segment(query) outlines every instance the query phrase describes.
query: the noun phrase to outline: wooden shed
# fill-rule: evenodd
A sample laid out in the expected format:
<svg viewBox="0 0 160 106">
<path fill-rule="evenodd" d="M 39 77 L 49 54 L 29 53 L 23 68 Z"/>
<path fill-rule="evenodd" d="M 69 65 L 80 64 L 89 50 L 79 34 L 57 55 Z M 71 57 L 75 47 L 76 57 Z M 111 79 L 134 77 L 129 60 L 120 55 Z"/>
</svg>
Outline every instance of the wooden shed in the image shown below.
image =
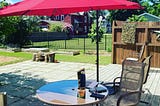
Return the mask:
<svg viewBox="0 0 160 106">
<path fill-rule="evenodd" d="M 147 46 L 146 44 L 145 47 L 143 57 L 144 58 L 150 55 L 154 55 L 153 56 L 151 60 L 151 67 L 155 67 L 160 68 L 160 38 L 159 39 L 158 36 L 158 34 L 153 31 L 160 31 L 160 22 L 134 22 L 136 23 L 135 34 L 135 43 L 133 44 L 124 43 L 122 40 L 122 28 L 125 22 L 123 21 L 114 21 L 112 27 L 112 42 L 113 40 L 112 49 L 112 63 L 117 64 L 121 64 L 123 59 L 127 58 L 128 57 L 135 57 L 135 55 L 134 54 L 140 51 L 142 45 L 146 42 L 147 42 Z M 160 35 L 159 36 L 160 37 Z"/>
</svg>

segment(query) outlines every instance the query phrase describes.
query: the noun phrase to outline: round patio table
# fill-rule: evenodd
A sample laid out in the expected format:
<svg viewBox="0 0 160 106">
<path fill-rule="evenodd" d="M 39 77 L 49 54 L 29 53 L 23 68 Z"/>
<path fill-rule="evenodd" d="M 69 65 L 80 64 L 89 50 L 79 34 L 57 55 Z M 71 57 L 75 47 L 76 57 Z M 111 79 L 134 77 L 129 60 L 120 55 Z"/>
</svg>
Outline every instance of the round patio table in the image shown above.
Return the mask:
<svg viewBox="0 0 160 106">
<path fill-rule="evenodd" d="M 38 89 L 36 94 L 39 100 L 40 100 L 46 103 L 56 105 L 67 105 L 69 106 L 80 105 L 97 104 L 103 101 L 107 98 L 108 94 L 108 91 L 106 87 L 100 84 L 97 85 L 100 86 L 104 88 L 105 90 L 106 88 L 106 92 L 98 93 L 104 95 L 104 97 L 100 99 L 93 97 L 89 96 L 91 95 L 91 92 L 89 92 L 89 89 L 86 89 L 85 96 L 85 98 L 83 98 L 77 97 L 77 95 L 78 81 L 76 80 L 60 80 L 62 81 L 58 81 L 47 84 L 43 86 Z"/>
</svg>

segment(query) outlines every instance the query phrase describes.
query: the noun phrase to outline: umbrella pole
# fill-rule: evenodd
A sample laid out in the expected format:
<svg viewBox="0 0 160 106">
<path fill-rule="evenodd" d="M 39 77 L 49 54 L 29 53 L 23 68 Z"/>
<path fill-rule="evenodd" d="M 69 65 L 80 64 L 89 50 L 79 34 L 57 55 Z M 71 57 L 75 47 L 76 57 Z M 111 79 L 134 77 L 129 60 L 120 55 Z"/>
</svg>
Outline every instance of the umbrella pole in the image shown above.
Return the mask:
<svg viewBox="0 0 160 106">
<path fill-rule="evenodd" d="M 96 61 L 97 75 L 97 82 L 99 82 L 99 37 L 98 32 L 99 28 L 98 24 L 99 12 L 100 11 L 96 10 Z"/>
</svg>

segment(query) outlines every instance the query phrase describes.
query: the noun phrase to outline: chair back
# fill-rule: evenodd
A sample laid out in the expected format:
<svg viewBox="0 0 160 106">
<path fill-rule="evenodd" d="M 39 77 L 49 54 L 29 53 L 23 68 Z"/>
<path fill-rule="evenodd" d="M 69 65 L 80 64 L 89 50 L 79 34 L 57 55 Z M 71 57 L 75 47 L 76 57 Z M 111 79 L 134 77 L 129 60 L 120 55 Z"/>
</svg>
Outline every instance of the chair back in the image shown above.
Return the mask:
<svg viewBox="0 0 160 106">
<path fill-rule="evenodd" d="M 150 68 L 151 63 L 151 59 L 152 55 L 151 55 L 147 57 L 141 62 L 145 63 L 144 73 L 143 84 L 145 84 L 147 80 Z"/>
<path fill-rule="evenodd" d="M 143 82 L 144 70 L 145 64 L 141 62 L 130 60 L 124 60 L 122 64 L 122 72 L 120 82 L 120 93 L 123 94 L 124 94 L 137 91 L 141 91 L 142 89 Z M 132 102 L 136 104 L 139 103 L 140 99 L 141 93 L 136 93 L 132 95 L 129 95 L 131 96 L 125 98 L 126 103 L 128 102 Z"/>
<path fill-rule="evenodd" d="M 6 92 L 0 92 L 0 106 L 7 106 L 7 97 Z"/>
<path fill-rule="evenodd" d="M 145 42 L 142 46 L 138 56 L 138 59 L 142 59 L 142 58 L 144 51 L 146 43 Z"/>
</svg>

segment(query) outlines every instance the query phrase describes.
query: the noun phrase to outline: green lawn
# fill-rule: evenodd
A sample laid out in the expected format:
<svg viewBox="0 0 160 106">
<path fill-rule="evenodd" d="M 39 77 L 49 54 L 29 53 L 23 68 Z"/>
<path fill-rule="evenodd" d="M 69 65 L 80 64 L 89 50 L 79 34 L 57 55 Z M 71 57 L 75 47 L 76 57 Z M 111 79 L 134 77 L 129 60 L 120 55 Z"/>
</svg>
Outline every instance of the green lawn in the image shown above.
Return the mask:
<svg viewBox="0 0 160 106">
<path fill-rule="evenodd" d="M 74 56 L 68 55 L 66 55 L 56 54 L 56 60 L 60 61 L 71 62 L 75 62 L 88 63 L 95 64 L 96 62 L 96 55 L 87 55 L 80 53 L 82 54 Z M 99 59 L 100 64 L 102 65 L 106 65 L 110 63 L 111 63 L 111 56 L 100 56 Z"/>
<path fill-rule="evenodd" d="M 16 53 L 12 52 L 0 51 L 0 56 L 11 57 L 16 57 L 17 59 L 18 60 L 14 60 L 7 62 L 2 62 L 1 61 L 0 66 L 10 64 L 19 62 L 32 59 L 32 53 L 18 52 L 14 52 Z M 6 57 L 6 59 L 7 59 L 7 58 Z"/>
<path fill-rule="evenodd" d="M 71 62 L 75 62 L 88 63 L 95 64 L 96 62 L 96 55 L 86 55 L 82 53 L 79 55 L 75 55 L 75 56 L 60 54 L 56 54 L 56 60 L 60 61 Z M 32 53 L 20 52 L 12 52 L 0 51 L 0 56 L 12 57 L 16 57 L 20 59 L 14 61 L 1 63 L 0 62 L 0 66 L 8 64 L 16 63 L 21 61 L 30 60 L 32 59 Z M 106 65 L 110 63 L 111 63 L 111 56 L 100 56 L 100 64 L 102 65 Z"/>
</svg>

